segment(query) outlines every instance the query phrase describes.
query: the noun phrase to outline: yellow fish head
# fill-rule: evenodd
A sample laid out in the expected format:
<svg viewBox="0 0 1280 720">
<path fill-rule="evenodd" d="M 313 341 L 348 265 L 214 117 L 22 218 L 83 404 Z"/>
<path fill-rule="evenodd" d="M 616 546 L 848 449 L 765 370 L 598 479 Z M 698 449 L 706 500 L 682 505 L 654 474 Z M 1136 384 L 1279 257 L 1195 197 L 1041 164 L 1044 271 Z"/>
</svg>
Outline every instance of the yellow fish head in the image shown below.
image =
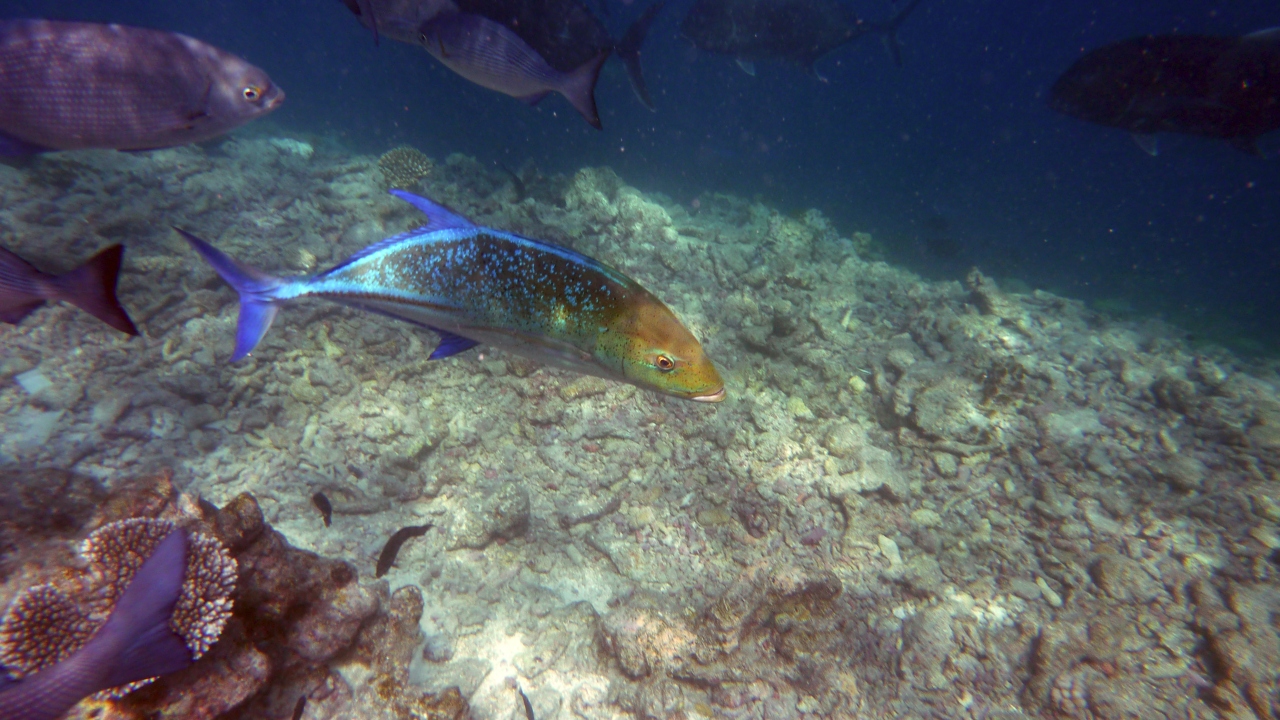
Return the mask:
<svg viewBox="0 0 1280 720">
<path fill-rule="evenodd" d="M 625 380 L 635 385 L 671 395 L 701 402 L 719 402 L 725 398 L 725 387 L 722 378 L 694 335 L 661 300 L 646 293 L 644 297 L 634 298 L 629 311 L 611 323 L 603 349 L 620 368 Z"/>
</svg>

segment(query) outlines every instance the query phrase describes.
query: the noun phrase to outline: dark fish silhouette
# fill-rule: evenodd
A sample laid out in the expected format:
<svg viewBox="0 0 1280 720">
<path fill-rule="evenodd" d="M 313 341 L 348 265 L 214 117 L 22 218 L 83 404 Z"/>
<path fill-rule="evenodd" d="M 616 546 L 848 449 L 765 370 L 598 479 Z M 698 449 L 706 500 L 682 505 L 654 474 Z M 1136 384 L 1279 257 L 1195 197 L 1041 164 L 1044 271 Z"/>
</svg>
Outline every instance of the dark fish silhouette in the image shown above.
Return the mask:
<svg viewBox="0 0 1280 720">
<path fill-rule="evenodd" d="M 312 497 L 312 502 L 317 509 L 321 512 L 322 518 L 325 526 L 329 527 L 331 523 L 333 509 L 330 501 L 323 492 L 315 492 Z"/>
<path fill-rule="evenodd" d="M 701 50 L 735 56 L 741 69 L 754 76 L 754 61 L 776 59 L 794 62 L 812 71 L 815 60 L 837 47 L 871 33 L 882 33 L 897 65 L 902 64 L 897 32 L 900 26 L 919 4 L 921 0 L 913 0 L 884 24 L 860 19 L 852 8 L 838 0 L 697 0 L 681 22 L 681 31 Z"/>
<path fill-rule="evenodd" d="M 57 720 L 83 698 L 101 690 L 181 670 L 192 664 L 191 653 L 184 641 L 170 627 L 170 620 L 182 588 L 186 569 L 187 537 L 184 531 L 176 530 L 163 540 L 139 569 L 106 621 L 87 643 L 66 659 L 15 681 L 0 668 L 0 720 Z"/>
<path fill-rule="evenodd" d="M 600 20 L 579 0 L 342 0 L 364 25 L 393 40 L 425 45 L 431 51 L 424 27 L 451 14 L 479 17 L 503 27 L 556 72 L 567 75 L 580 72 L 614 51 L 623 62 L 636 94 L 647 107 L 654 108 L 640 68 L 640 51 L 648 31 L 665 1 L 654 2 L 630 27 L 616 43 Z M 504 60 L 509 64 L 503 67 L 477 66 L 490 59 L 504 61 L 497 51 L 478 55 L 457 54 L 448 66 L 469 79 L 480 70 L 510 76 L 523 71 L 541 74 L 541 67 L 512 66 L 516 58 L 527 57 L 523 51 Z M 460 27 L 484 27 L 485 23 L 468 20 L 454 20 L 453 33 Z M 509 47 L 511 38 L 504 38 L 503 47 Z M 505 90 L 480 82 L 491 89 Z M 445 34 L 438 29 L 434 35 Z"/>
<path fill-rule="evenodd" d="M 116 297 L 116 288 L 124 247 L 117 244 L 103 250 L 77 269 L 63 275 L 52 275 L 42 272 L 12 252 L 0 247 L 0 321 L 16 324 L 47 302 L 64 301 L 72 304 L 91 314 L 121 332 L 135 336 L 139 333 Z"/>
<path fill-rule="evenodd" d="M 429 523 L 421 526 L 408 526 L 399 530 L 391 536 L 380 554 L 376 567 L 375 577 L 382 577 L 393 565 L 401 547 L 409 538 L 423 536 L 433 525 Z"/>
<path fill-rule="evenodd" d="M 524 691 L 523 688 L 517 685 L 517 690 L 522 700 L 527 720 L 536 720 L 531 702 Z"/>
<path fill-rule="evenodd" d="M 592 127 L 602 129 L 594 97 L 594 89 L 600 70 L 608 56 L 607 49 L 570 72 L 563 73 L 552 68 L 545 59 L 513 32 L 502 25 L 482 16 L 468 13 L 443 14 L 422 26 L 421 42 L 430 54 L 451 70 L 480 86 L 514 97 L 532 105 L 537 103 L 552 91 L 563 95 Z"/>
<path fill-rule="evenodd" d="M 1170 132 L 1224 139 L 1245 152 L 1258 155 L 1257 137 L 1280 128 L 1280 29 L 1272 29 L 1240 37 L 1185 35 L 1146 36 L 1114 43 L 1088 52 L 1059 77 L 1050 91 L 1050 108 L 1078 119 L 1131 132 L 1144 150 L 1156 155 L 1155 132 Z"/>
<path fill-rule="evenodd" d="M 146 150 L 203 141 L 224 133 L 276 109 L 285 96 L 263 71 L 237 57 L 195 39 L 174 33 L 115 25 L 37 20 L 0 20 L 0 155 L 22 155 L 46 151 L 91 148 Z"/>
</svg>

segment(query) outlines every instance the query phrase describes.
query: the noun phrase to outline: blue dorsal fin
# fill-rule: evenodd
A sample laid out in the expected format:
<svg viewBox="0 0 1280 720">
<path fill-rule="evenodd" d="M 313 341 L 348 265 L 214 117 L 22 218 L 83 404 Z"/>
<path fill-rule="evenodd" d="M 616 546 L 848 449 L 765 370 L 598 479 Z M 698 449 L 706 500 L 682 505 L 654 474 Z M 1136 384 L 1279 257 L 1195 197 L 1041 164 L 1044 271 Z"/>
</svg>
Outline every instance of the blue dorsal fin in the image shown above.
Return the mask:
<svg viewBox="0 0 1280 720">
<path fill-rule="evenodd" d="M 464 217 L 426 198 L 398 189 L 391 189 L 391 194 L 410 203 L 427 215 L 427 223 L 408 232 L 395 235 L 376 242 L 358 251 L 333 267 L 321 273 L 317 277 L 327 276 L 345 268 L 355 262 L 401 242 L 408 238 L 420 236 L 424 233 L 450 229 L 468 229 L 477 227 Z"/>
<path fill-rule="evenodd" d="M 433 360 L 446 358 L 465 351 L 479 344 L 477 341 L 457 335 L 431 326 L 432 330 L 439 334 L 441 338 L 440 342 L 428 359 Z"/>
<path fill-rule="evenodd" d="M 468 229 L 476 227 L 471 221 L 447 208 L 424 197 L 400 189 L 391 189 L 389 193 L 413 205 L 427 216 L 428 222 L 416 231 L 420 232 L 433 231 L 448 229 Z"/>
<path fill-rule="evenodd" d="M 422 233 L 420 228 L 405 233 L 401 233 L 381 240 L 363 248 L 345 259 L 338 264 L 320 273 L 315 277 L 325 277 L 345 268 L 355 262 L 401 242 L 408 238 L 414 237 Z"/>
</svg>

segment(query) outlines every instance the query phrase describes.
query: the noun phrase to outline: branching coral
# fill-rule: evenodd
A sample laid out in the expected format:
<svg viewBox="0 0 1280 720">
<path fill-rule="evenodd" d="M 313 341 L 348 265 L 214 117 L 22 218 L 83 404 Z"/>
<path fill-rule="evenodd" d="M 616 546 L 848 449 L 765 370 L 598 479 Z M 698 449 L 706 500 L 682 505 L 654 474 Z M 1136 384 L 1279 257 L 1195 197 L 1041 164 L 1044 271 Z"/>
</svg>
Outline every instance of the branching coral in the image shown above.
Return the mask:
<svg viewBox="0 0 1280 720">
<path fill-rule="evenodd" d="M 386 188 L 414 189 L 422 178 L 427 177 L 432 172 L 433 164 L 427 156 L 411 146 L 400 146 L 389 151 L 380 157 L 378 163 Z"/>
<path fill-rule="evenodd" d="M 93 633 L 94 625 L 88 616 L 65 592 L 50 584 L 29 588 L 14 601 L 0 624 L 0 663 L 14 679 L 19 679 L 40 669 L 61 661 L 85 643 Z"/>
<path fill-rule="evenodd" d="M 49 584 L 28 588 L 16 598 L 0 622 L 0 662 L 12 676 L 19 678 L 55 664 L 83 646 L 103 624 L 139 569 L 171 532 L 184 532 L 168 521 L 145 518 L 135 518 L 107 524 L 92 533 L 81 546 L 81 553 L 89 564 L 89 576 L 68 590 Z M 194 531 L 190 535 L 182 590 L 170 620 L 170 628 L 183 640 L 195 660 L 201 657 L 219 637 L 231 613 L 238 565 L 218 540 Z M 135 683 L 106 692 L 111 695 L 123 694 L 145 683 Z"/>
</svg>

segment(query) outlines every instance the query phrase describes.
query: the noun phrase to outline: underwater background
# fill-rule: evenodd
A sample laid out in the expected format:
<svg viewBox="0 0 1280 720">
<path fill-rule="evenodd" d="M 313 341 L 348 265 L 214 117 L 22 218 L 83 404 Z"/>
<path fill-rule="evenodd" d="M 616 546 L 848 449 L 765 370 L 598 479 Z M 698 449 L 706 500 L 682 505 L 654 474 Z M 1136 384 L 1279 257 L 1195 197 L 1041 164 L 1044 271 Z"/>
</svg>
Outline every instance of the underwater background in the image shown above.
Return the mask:
<svg viewBox="0 0 1280 720">
<path fill-rule="evenodd" d="M 871 34 L 818 60 L 819 78 L 790 63 L 757 61 L 755 78 L 679 36 L 688 1 L 671 2 L 652 29 L 641 56 L 656 112 L 637 101 L 618 62 L 607 63 L 596 92 L 604 131 L 593 130 L 557 95 L 533 108 L 464 80 L 415 47 L 373 38 L 340 0 L 206 2 L 7 0 L 0 15 L 128 24 L 187 33 L 261 66 L 288 95 L 281 108 L 214 141 L 144 152 L 79 149 L 0 165 L 0 244 L 48 273 L 67 272 L 112 242 L 126 245 L 117 295 L 141 334 L 130 338 L 68 303 L 50 303 L 0 332 L 0 720 L 30 719 L 12 706 L 21 674 L 76 658 L 166 532 L 185 530 L 197 601 L 170 629 L 197 637 L 188 666 L 131 692 L 86 697 L 67 717 L 101 720 L 555 719 L 1136 718 L 1271 718 L 1280 715 L 1280 336 L 1275 317 L 1280 230 L 1280 133 L 1261 137 L 1262 158 L 1216 140 L 1163 133 L 1154 158 L 1123 133 L 1050 111 L 1048 88 L 1085 50 L 1144 33 L 1242 34 L 1280 23 L 1273 4 L 923 2 L 901 27 L 902 68 Z M 173 225 L 249 265 L 282 275 L 315 273 L 425 221 L 420 209 L 386 192 L 405 187 L 485 226 L 557 243 L 617 267 L 671 307 L 724 377 L 724 400 L 704 404 L 564 369 L 484 344 L 435 360 L 432 331 L 317 299 L 287 304 L 251 356 L 234 362 L 238 297 Z M 615 38 L 644 3 L 605 0 Z M 903 6 L 858 2 L 863 16 L 882 20 Z"/>
<path fill-rule="evenodd" d="M 896 261 L 935 278 L 956 278 L 975 263 L 990 273 L 1092 301 L 1117 314 L 1165 315 L 1195 335 L 1251 353 L 1274 352 L 1279 331 L 1269 308 L 1276 307 L 1280 166 L 1236 153 L 1209 139 L 1165 135 L 1160 157 L 1144 157 L 1123 132 L 1102 129 L 1053 113 L 1046 105 L 1047 88 L 1084 49 L 1146 33 L 1244 34 L 1276 24 L 1269 3 L 1142 2 L 1116 6 L 1066 2 L 923 2 L 904 26 L 905 66 L 897 69 L 876 36 L 865 37 L 817 61 L 827 84 L 784 62 L 760 62 L 756 79 L 740 71 L 729 57 L 699 53 L 678 31 L 687 3 L 673 2 L 660 16 L 644 47 L 643 64 L 658 110 L 651 114 L 631 95 L 619 63 L 608 64 L 597 92 L 605 133 L 575 123 L 573 110 L 558 96 L 533 111 L 456 76 L 415 47 L 388 41 L 376 46 L 339 0 L 183 3 L 9 0 L 8 16 L 121 22 L 188 32 L 264 67 L 289 93 L 289 101 L 268 122 L 322 136 L 354 150 L 374 152 L 407 143 L 433 156 L 456 151 L 515 168 L 530 158 L 544 171 L 569 171 L 587 165 L 608 165 L 637 187 L 687 202 L 701 192 L 720 191 L 760 198 L 786 212 L 820 208 L 840 229 L 870 231 Z M 617 36 L 642 8 L 623 1 L 605 21 Z M 856 9 L 867 19 L 886 19 L 896 7 L 888 3 L 858 3 Z M 1276 152 L 1275 137 L 1263 139 L 1263 148 Z"/>
</svg>

